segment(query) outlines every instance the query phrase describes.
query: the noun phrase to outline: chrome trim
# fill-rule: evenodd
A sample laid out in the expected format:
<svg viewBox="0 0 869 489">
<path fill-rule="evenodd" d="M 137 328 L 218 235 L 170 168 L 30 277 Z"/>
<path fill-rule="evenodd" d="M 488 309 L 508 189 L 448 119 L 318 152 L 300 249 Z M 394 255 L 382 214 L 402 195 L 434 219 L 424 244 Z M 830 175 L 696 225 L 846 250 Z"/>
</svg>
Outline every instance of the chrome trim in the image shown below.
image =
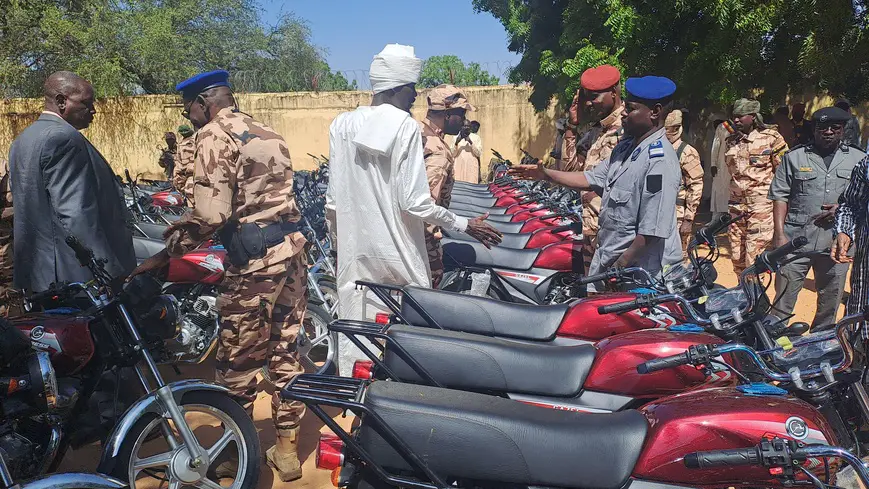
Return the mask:
<svg viewBox="0 0 869 489">
<path fill-rule="evenodd" d="M 16 486 L 21 489 L 122 489 L 130 487 L 125 483 L 110 477 L 98 474 L 82 473 L 64 473 L 60 474 L 54 474 L 43 477 L 22 483 Z"/>
<path fill-rule="evenodd" d="M 112 472 L 113 467 L 105 467 L 106 464 L 113 465 L 123 442 L 135 423 L 143 416 L 151 412 L 161 417 L 166 414 L 166 410 L 162 405 L 156 392 L 152 392 L 141 398 L 126 411 L 104 443 L 101 459 L 98 469 L 103 472 Z M 184 394 L 194 391 L 209 391 L 229 393 L 228 388 L 215 384 L 193 379 L 174 382 L 166 385 L 171 392 L 176 401 L 180 403 Z"/>
<path fill-rule="evenodd" d="M 62 432 L 59 426 L 53 426 L 51 431 L 50 436 L 44 456 L 44 458 L 38 470 L 37 474 L 42 474 L 46 473 L 51 464 L 55 459 L 57 455 L 62 437 Z"/>
<path fill-rule="evenodd" d="M 819 445 L 810 445 L 799 449 L 799 452 L 809 457 L 826 457 L 841 458 L 853 468 L 857 476 L 861 481 L 864 487 L 869 487 L 869 467 L 861 460 L 856 456 L 843 448 L 833 446 Z"/>
<path fill-rule="evenodd" d="M 43 393 L 48 411 L 52 411 L 56 408 L 59 389 L 57 384 L 56 373 L 51 363 L 49 353 L 40 351 L 34 353 L 43 385 Z"/>
</svg>

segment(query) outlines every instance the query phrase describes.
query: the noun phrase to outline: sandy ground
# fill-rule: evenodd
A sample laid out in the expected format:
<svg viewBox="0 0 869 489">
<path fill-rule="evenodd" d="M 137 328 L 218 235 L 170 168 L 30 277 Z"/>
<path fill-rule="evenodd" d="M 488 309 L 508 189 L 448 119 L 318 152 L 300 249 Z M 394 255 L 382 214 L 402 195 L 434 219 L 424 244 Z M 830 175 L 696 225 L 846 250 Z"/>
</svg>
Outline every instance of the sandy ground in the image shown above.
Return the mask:
<svg viewBox="0 0 869 489">
<path fill-rule="evenodd" d="M 259 485 L 260 489 L 279 488 L 307 489 L 312 488 L 323 489 L 332 487 L 329 472 L 316 469 L 314 452 L 320 431 L 328 431 L 320 420 L 309 412 L 303 420 L 300 447 L 300 456 L 303 462 L 303 479 L 292 483 L 282 483 L 270 468 L 263 463 Z M 271 419 L 269 394 L 262 392 L 256 402 L 254 415 L 261 442 L 263 452 L 274 443 L 274 434 Z M 99 458 L 100 448 L 98 443 L 79 450 L 69 452 L 60 467 L 60 471 L 93 471 Z M 816 295 L 814 289 L 811 272 L 800 297 L 793 321 L 811 321 L 814 315 Z M 719 274 L 719 284 L 729 287 L 736 285 L 737 280 L 728 257 L 727 249 L 723 249 L 721 259 L 715 264 Z M 209 361 L 202 365 L 184 370 L 184 377 L 213 380 L 213 363 Z M 343 419 L 336 411 L 336 417 L 343 426 L 349 427 L 350 418 Z M 170 380 L 178 377 L 168 371 L 164 375 Z M 845 311 L 843 305 L 840 315 Z M 268 387 L 261 383 L 263 389 Z"/>
</svg>

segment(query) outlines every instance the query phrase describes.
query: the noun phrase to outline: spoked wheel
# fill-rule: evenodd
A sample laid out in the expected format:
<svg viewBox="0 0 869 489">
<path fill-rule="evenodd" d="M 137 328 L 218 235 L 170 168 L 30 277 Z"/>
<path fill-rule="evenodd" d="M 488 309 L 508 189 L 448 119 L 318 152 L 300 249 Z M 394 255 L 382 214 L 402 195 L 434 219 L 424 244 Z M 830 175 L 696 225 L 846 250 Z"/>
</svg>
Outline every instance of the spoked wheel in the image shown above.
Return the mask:
<svg viewBox="0 0 869 489">
<path fill-rule="evenodd" d="M 335 343 L 327 327 L 333 319 L 332 315 L 321 306 L 308 302 L 307 310 L 297 342 L 297 347 L 302 365 L 306 371 L 311 372 L 326 373 L 320 371 L 325 368 L 328 359 L 333 358 L 334 348 Z"/>
<path fill-rule="evenodd" d="M 236 489 L 255 489 L 258 481 L 261 455 L 258 436 L 252 420 L 241 406 L 224 393 L 207 391 L 186 393 L 180 406 L 184 412 L 185 418 L 202 450 L 203 456 L 198 462 L 190 456 L 181 436 L 171 420 L 167 421 L 154 414 L 145 416 L 137 422 L 121 446 L 113 475 L 129 482 L 131 489 L 165 488 L 170 489 L 192 488 L 207 489 L 231 488 Z"/>
<path fill-rule="evenodd" d="M 317 284 L 324 296 L 326 300 L 324 307 L 330 314 L 332 317 L 337 318 L 338 295 L 336 281 L 330 277 L 322 276 L 317 280 Z"/>
</svg>

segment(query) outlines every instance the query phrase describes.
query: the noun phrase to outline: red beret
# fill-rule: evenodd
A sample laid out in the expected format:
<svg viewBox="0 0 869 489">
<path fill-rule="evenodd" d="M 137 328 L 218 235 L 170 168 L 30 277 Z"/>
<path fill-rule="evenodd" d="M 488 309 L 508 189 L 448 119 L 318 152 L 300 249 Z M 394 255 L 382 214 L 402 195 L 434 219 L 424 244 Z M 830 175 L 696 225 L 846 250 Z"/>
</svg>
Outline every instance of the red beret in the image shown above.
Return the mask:
<svg viewBox="0 0 869 489">
<path fill-rule="evenodd" d="M 609 65 L 604 65 L 588 69 L 582 73 L 580 81 L 583 88 L 590 91 L 604 91 L 616 85 L 620 80 L 620 72 L 616 67 Z"/>
</svg>

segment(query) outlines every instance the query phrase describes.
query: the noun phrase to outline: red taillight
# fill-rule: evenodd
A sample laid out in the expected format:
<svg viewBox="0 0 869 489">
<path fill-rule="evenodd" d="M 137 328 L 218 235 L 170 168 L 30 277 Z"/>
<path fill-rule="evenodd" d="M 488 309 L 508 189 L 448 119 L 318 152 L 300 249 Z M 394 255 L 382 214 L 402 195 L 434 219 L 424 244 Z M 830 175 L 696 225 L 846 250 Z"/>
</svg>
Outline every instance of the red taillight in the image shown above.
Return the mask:
<svg viewBox="0 0 869 489">
<path fill-rule="evenodd" d="M 316 465 L 318 469 L 333 470 L 342 466 L 344 461 L 343 450 L 343 443 L 339 437 L 330 433 L 321 433 L 316 454 Z"/>
<path fill-rule="evenodd" d="M 375 317 L 375 321 L 377 324 L 386 325 L 390 323 L 390 314 L 386 313 L 377 313 Z"/>
<path fill-rule="evenodd" d="M 352 377 L 358 379 L 372 379 L 372 372 L 374 365 L 374 361 L 363 360 L 359 360 L 354 362 L 352 374 Z"/>
</svg>

